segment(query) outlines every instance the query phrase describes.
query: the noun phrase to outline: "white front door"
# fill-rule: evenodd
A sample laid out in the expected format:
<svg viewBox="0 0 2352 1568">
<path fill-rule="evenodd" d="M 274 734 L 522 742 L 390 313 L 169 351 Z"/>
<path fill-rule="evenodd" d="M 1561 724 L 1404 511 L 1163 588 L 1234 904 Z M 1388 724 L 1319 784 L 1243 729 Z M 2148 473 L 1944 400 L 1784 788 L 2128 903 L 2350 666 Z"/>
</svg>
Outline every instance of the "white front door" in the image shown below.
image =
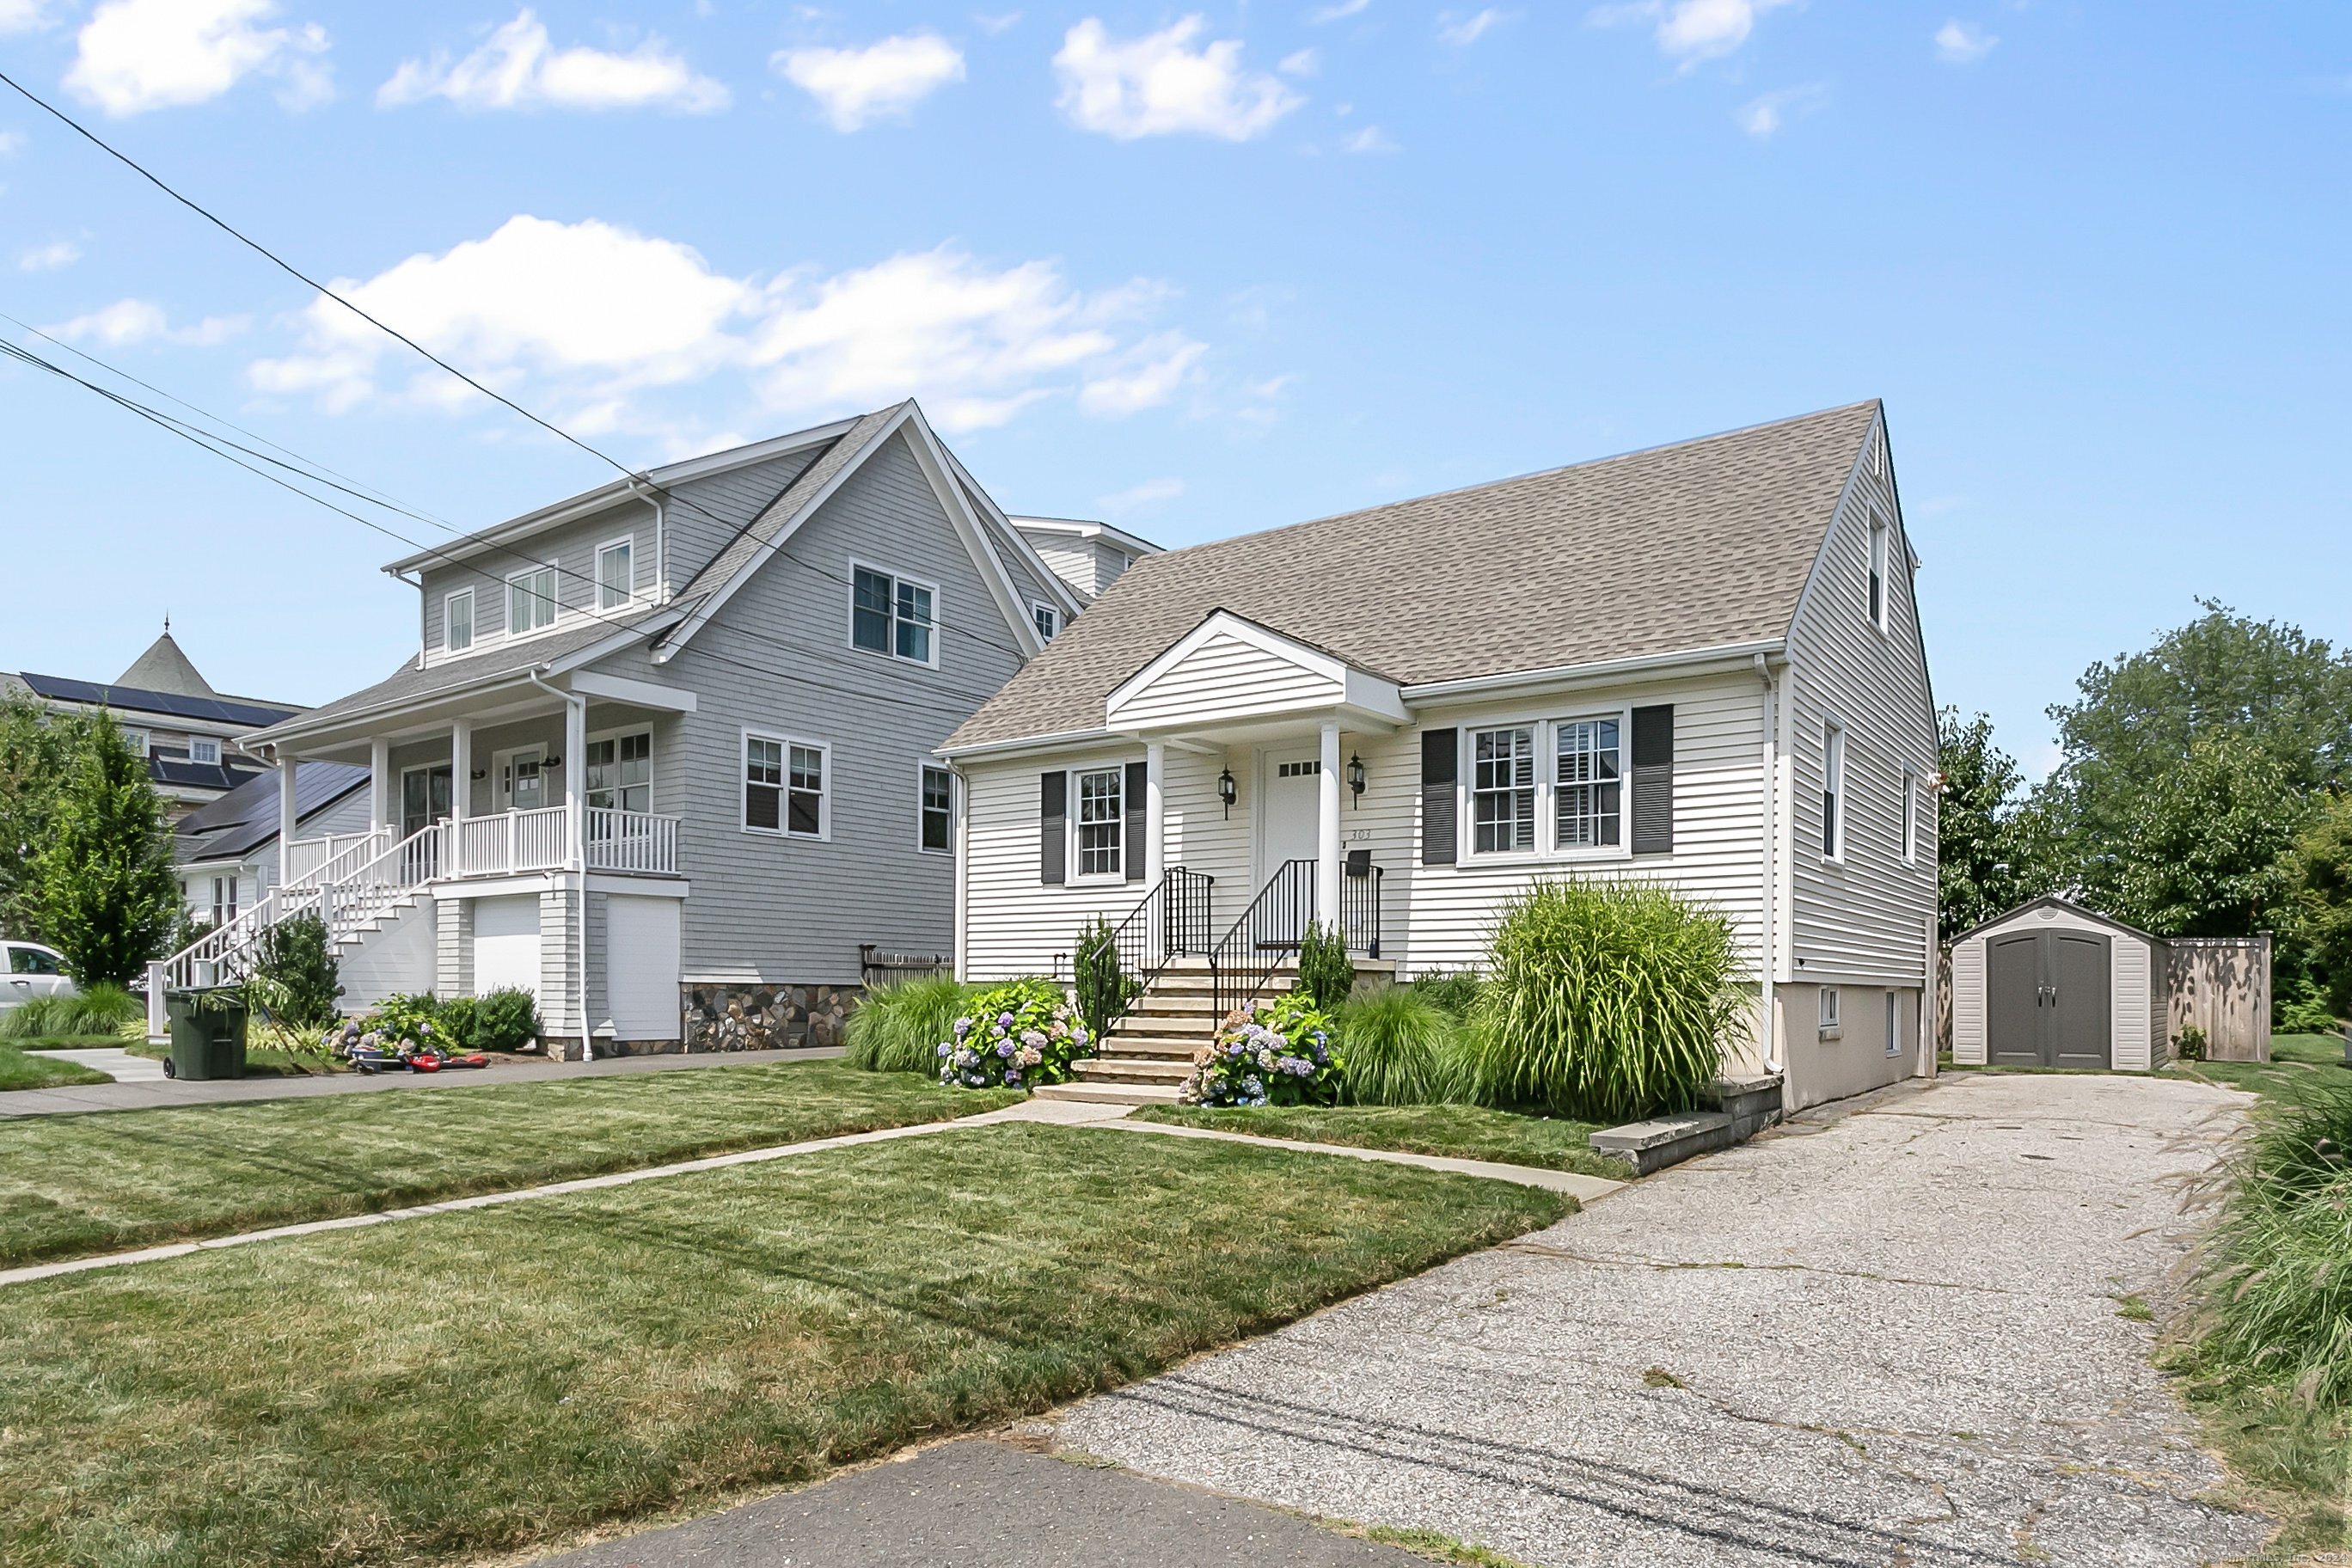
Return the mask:
<svg viewBox="0 0 2352 1568">
<path fill-rule="evenodd" d="M 1318 851 L 1320 803 L 1318 753 L 1312 750 L 1301 752 L 1267 752 L 1263 761 L 1261 862 L 1257 880 L 1262 887 L 1290 859 L 1314 860 Z"/>
<path fill-rule="evenodd" d="M 496 761 L 499 795 L 498 805 L 499 811 L 533 811 L 548 805 L 544 763 L 545 747 L 534 746 L 499 754 Z"/>
</svg>

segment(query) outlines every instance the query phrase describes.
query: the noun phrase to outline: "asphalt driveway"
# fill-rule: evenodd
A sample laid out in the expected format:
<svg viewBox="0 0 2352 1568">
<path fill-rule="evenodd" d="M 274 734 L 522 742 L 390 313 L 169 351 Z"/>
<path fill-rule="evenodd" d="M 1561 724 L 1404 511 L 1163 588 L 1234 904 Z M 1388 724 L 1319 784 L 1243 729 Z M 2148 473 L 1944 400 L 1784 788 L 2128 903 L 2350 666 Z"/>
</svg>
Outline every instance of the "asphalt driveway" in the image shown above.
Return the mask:
<svg viewBox="0 0 2352 1568">
<path fill-rule="evenodd" d="M 2158 1292 L 2182 1249 L 2177 1180 L 2209 1166 L 2242 1113 L 2243 1097 L 2188 1083 L 2125 1078 L 1969 1075 L 1810 1121 L 1610 1195 L 1548 1231 L 1454 1263 L 1065 1414 L 1055 1440 L 1138 1471 L 1321 1515 L 1444 1531 L 1539 1564 L 2189 1565 L 2256 1550 L 2268 1527 L 2200 1500 L 2221 1476 L 2149 1359 L 2155 1330 L 2118 1313 L 2123 1297 Z"/>
</svg>

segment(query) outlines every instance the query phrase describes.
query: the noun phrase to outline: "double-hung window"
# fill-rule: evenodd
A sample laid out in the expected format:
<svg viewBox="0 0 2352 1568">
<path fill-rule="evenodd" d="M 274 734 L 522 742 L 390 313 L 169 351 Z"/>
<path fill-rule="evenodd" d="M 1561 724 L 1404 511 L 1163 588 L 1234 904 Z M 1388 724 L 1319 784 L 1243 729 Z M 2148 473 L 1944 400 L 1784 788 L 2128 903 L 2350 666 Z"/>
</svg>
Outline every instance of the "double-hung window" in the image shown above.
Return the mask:
<svg viewBox="0 0 2352 1568">
<path fill-rule="evenodd" d="M 189 759 L 192 763 L 216 765 L 222 762 L 221 742 L 215 738 L 192 737 L 189 742 Z"/>
<path fill-rule="evenodd" d="M 1124 770 L 1112 768 L 1080 772 L 1076 778 L 1077 803 L 1075 827 L 1079 877 L 1116 877 L 1123 875 Z"/>
<path fill-rule="evenodd" d="M 927 584 L 860 566 L 853 568 L 852 646 L 919 664 L 935 665 L 935 589 Z"/>
<path fill-rule="evenodd" d="M 238 913 L 238 877 L 231 876 L 211 878 L 212 909 L 213 926 L 217 929 L 236 920 Z"/>
<path fill-rule="evenodd" d="M 548 626 L 555 621 L 557 606 L 557 571 L 553 565 L 544 565 L 509 575 L 507 579 L 508 632 L 511 635 L 522 635 Z"/>
<path fill-rule="evenodd" d="M 650 811 L 650 731 L 591 740 L 587 744 L 585 783 L 586 804 L 593 808 L 644 813 Z"/>
<path fill-rule="evenodd" d="M 1473 731 L 1473 797 L 1474 850 L 1479 853 L 1532 851 L 1536 847 L 1536 787 L 1534 731 L 1530 725 Z"/>
<path fill-rule="evenodd" d="M 919 839 L 919 849 L 931 852 L 948 853 L 952 847 L 953 780 L 949 769 L 926 763 L 920 768 Z"/>
<path fill-rule="evenodd" d="M 124 745 L 135 755 L 143 759 L 148 755 L 151 742 L 148 731 L 137 729 L 125 729 L 121 731 Z"/>
<path fill-rule="evenodd" d="M 811 837 L 824 837 L 827 829 L 827 752 L 823 745 L 748 734 L 745 742 L 744 825 L 747 830 Z"/>
<path fill-rule="evenodd" d="M 607 610 L 625 605 L 630 602 L 634 591 L 633 564 L 634 536 L 600 546 L 596 553 L 597 604 L 600 610 Z"/>
<path fill-rule="evenodd" d="M 1060 628 L 1060 619 L 1057 610 L 1049 605 L 1035 604 L 1032 606 L 1034 623 L 1041 642 L 1050 643 Z"/>
<path fill-rule="evenodd" d="M 444 602 L 443 646 L 446 652 L 458 652 L 469 648 L 474 639 L 474 590 L 469 588 L 447 594 Z"/>
<path fill-rule="evenodd" d="M 1874 517 L 1871 520 L 1869 543 L 1868 611 L 1871 622 L 1882 631 L 1888 630 L 1887 577 L 1889 560 L 1890 529 L 1885 521 Z"/>
<path fill-rule="evenodd" d="M 1832 860 L 1843 858 L 1845 837 L 1845 732 L 1839 725 L 1825 726 L 1822 759 L 1822 854 Z"/>
<path fill-rule="evenodd" d="M 1561 849 L 1615 847 L 1620 844 L 1622 793 L 1619 721 L 1612 717 L 1561 721 L 1555 726 L 1557 760 L 1555 787 L 1556 846 Z"/>
</svg>

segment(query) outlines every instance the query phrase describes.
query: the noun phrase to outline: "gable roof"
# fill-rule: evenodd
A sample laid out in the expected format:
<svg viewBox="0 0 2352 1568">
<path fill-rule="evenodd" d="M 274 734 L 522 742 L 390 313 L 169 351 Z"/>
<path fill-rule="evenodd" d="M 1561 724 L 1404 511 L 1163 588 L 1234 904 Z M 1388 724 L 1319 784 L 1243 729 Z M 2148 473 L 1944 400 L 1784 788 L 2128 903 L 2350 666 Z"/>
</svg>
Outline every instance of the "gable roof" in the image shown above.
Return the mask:
<svg viewBox="0 0 2352 1568">
<path fill-rule="evenodd" d="M 2149 942 L 2161 943 L 2167 940 L 2057 894 L 2048 894 L 2027 901 L 1956 934 L 1948 945 L 1954 946 L 2040 909 L 2054 908 L 2117 931 Z"/>
<path fill-rule="evenodd" d="M 1862 448 L 1882 416 L 1874 400 L 1786 420 L 1141 558 L 947 741 L 948 750 L 1101 730 L 1109 693 L 1214 610 L 1225 609 L 1405 687 L 1721 647 L 1784 638 Z"/>
<path fill-rule="evenodd" d="M 241 858 L 277 836 L 278 829 L 278 774 L 273 770 L 247 779 L 224 795 L 189 814 L 174 826 L 183 860 Z M 370 782 L 370 769 L 364 765 L 304 761 L 297 765 L 295 797 L 298 823 L 342 799 Z"/>
</svg>

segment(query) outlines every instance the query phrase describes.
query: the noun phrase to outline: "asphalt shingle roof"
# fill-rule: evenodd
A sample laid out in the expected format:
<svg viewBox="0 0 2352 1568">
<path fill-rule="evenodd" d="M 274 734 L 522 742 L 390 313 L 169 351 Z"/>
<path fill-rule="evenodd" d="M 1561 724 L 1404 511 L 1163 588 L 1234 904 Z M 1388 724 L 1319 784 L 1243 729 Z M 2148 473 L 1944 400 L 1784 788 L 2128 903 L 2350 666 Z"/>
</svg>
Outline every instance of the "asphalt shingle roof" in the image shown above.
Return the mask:
<svg viewBox="0 0 2352 1568">
<path fill-rule="evenodd" d="M 1141 558 L 948 740 L 950 749 L 1101 728 L 1109 692 L 1216 609 L 1223 609 L 1312 645 L 1403 686 L 1768 640 L 1785 634 L 1843 487 L 1881 407 L 1874 400 L 1749 428 Z"/>
<path fill-rule="evenodd" d="M 904 405 L 898 405 L 863 416 L 804 469 L 798 479 L 710 560 L 684 590 L 681 597 L 699 597 L 722 588 L 774 541 L 784 526 L 856 456 Z"/>
</svg>

